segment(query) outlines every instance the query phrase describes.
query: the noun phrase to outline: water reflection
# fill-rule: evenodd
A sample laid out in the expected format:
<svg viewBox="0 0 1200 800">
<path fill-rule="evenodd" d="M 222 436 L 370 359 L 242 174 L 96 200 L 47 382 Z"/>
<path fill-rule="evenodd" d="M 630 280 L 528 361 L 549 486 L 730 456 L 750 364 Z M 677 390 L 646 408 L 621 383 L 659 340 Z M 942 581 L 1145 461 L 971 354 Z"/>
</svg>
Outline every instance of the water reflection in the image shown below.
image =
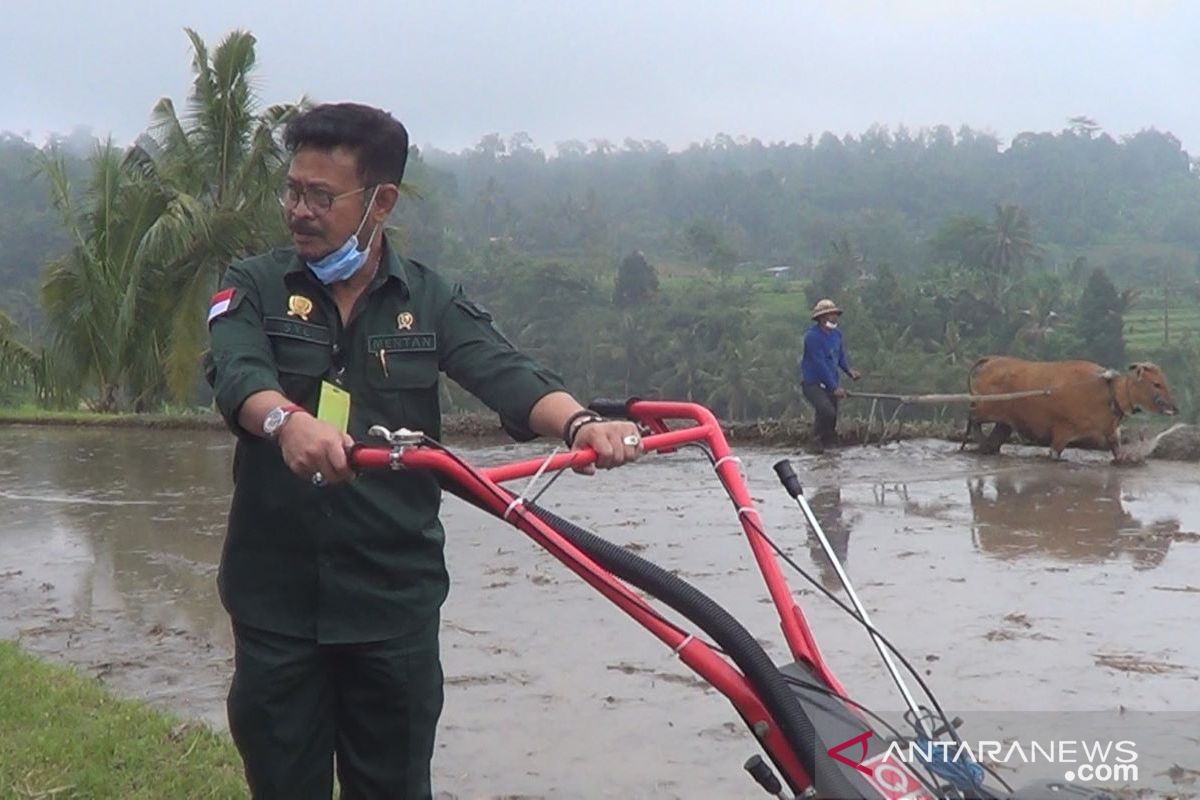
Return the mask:
<svg viewBox="0 0 1200 800">
<path fill-rule="evenodd" d="M 28 570 L 36 569 L 39 558 L 53 559 L 66 539 L 77 544 L 79 552 L 73 563 L 77 584 L 63 589 L 63 612 L 80 619 L 90 619 L 95 609 L 116 610 L 142 630 L 157 626 L 186 629 L 217 642 L 228 638 L 228 624 L 215 594 L 215 577 L 231 481 L 229 438 L 223 434 L 124 430 L 118 431 L 41 429 L 8 432 L 0 452 L 7 466 L 0 479 L 6 513 L 21 517 L 21 525 L 5 527 L 7 558 Z"/>
<path fill-rule="evenodd" d="M 1097 562 L 1129 555 L 1137 568 L 1155 568 L 1163 562 L 1174 537 L 1180 533 L 1180 519 L 1168 512 L 1155 519 L 1140 519 L 1131 514 L 1123 502 L 1121 469 L 1095 468 L 1056 470 L 1052 478 L 1038 469 L 1018 475 L 1006 474 L 972 478 L 967 482 L 974 524 L 973 536 L 980 550 L 1005 558 L 1036 555 L 1072 562 Z"/>
<path fill-rule="evenodd" d="M 818 487 L 808 498 L 808 502 L 816 518 L 820 524 L 835 554 L 849 573 L 848 560 L 848 549 L 851 530 L 861 517 L 857 514 L 847 515 L 843 506 L 841 489 L 840 485 Z M 840 586 L 836 573 L 816 536 L 810 531 L 806 541 L 811 558 L 820 571 L 822 583 L 828 588 L 832 589 Z"/>
</svg>

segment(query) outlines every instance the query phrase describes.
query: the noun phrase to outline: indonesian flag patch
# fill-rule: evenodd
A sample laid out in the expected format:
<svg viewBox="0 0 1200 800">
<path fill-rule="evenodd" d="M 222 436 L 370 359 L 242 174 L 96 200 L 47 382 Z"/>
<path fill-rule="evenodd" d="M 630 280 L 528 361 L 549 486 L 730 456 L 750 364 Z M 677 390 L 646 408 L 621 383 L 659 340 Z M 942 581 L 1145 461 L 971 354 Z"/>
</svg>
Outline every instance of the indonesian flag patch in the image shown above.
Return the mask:
<svg viewBox="0 0 1200 800">
<path fill-rule="evenodd" d="M 210 325 L 214 319 L 224 314 L 231 308 L 236 292 L 236 288 L 228 288 L 218 292 L 213 296 L 208 314 L 207 321 Z"/>
</svg>

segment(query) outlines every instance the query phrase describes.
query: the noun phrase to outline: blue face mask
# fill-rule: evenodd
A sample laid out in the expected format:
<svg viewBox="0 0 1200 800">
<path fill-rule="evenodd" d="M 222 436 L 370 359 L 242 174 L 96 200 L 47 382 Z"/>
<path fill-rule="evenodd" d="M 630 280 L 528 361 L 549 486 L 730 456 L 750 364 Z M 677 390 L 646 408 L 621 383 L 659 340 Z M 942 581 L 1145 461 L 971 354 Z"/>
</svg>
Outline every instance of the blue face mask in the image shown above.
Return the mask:
<svg viewBox="0 0 1200 800">
<path fill-rule="evenodd" d="M 346 241 L 343 245 L 326 256 L 314 262 L 305 262 L 313 274 L 325 285 L 347 280 L 359 271 L 368 259 L 370 243 L 378 229 L 378 224 L 373 228 L 366 248 L 360 251 L 358 237 L 366 220 L 379 188 L 378 184 L 373 191 L 357 230 Z"/>
</svg>

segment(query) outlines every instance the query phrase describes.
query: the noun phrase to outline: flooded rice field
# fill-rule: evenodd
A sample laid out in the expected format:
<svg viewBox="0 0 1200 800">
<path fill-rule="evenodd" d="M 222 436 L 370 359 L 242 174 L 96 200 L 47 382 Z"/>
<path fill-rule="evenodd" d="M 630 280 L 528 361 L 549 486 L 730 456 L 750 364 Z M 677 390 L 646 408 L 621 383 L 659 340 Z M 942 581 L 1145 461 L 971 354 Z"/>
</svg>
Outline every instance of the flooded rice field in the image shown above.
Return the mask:
<svg viewBox="0 0 1200 800">
<path fill-rule="evenodd" d="M 1200 501 L 1196 465 L 1164 462 L 1114 468 L 1102 454 L 1070 452 L 1063 463 L 1021 447 L 999 457 L 980 457 L 941 441 L 917 441 L 810 456 L 778 449 L 741 448 L 744 470 L 772 537 L 816 580 L 833 589 L 836 580 L 770 468 L 781 457 L 793 458 L 811 503 L 875 622 L 924 675 L 948 711 L 967 720 L 961 732 L 967 741 L 1062 738 L 1134 741 L 1139 781 L 1155 795 L 1191 796 L 1200 790 Z M 436 785 L 444 798 L 751 798 L 764 796 L 740 768 L 757 748 L 726 700 L 700 682 L 662 646 L 522 535 L 450 497 L 444 511 L 453 588 L 442 618 L 447 697 L 435 763 Z M 232 646 L 228 622 L 216 596 L 215 577 L 230 487 L 231 440 L 224 433 L 13 427 L 0 432 L 0 635 L 56 661 L 73 663 L 118 691 L 223 727 Z M 541 498 L 544 505 L 686 578 L 740 617 L 779 662 L 786 660 L 777 622 L 729 502 L 700 453 L 686 450 L 591 478 L 566 474 Z M 891 717 L 901 706 L 865 634 L 800 577 L 788 577 L 835 672 L 854 697 Z M 545 453 L 541 446 L 471 447 L 459 451 L 480 464 Z M 1001 770 L 1015 784 L 1036 777 L 1062 777 L 1062 765 L 1014 763 Z"/>
</svg>

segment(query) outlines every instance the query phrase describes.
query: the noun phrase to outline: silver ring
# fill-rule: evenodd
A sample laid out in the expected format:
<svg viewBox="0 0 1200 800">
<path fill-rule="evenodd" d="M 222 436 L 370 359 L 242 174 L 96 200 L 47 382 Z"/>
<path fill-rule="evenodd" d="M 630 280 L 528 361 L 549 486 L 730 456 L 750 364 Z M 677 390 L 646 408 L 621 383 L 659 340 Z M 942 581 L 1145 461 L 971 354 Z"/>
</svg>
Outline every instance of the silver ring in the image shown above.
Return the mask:
<svg viewBox="0 0 1200 800">
<path fill-rule="evenodd" d="M 635 434 L 629 434 L 622 439 L 624 445 L 637 447 L 641 442 L 641 437 Z"/>
<path fill-rule="evenodd" d="M 312 475 L 311 480 L 312 484 L 317 487 L 321 487 L 325 486 L 327 482 L 322 472 L 318 470 Z"/>
</svg>

